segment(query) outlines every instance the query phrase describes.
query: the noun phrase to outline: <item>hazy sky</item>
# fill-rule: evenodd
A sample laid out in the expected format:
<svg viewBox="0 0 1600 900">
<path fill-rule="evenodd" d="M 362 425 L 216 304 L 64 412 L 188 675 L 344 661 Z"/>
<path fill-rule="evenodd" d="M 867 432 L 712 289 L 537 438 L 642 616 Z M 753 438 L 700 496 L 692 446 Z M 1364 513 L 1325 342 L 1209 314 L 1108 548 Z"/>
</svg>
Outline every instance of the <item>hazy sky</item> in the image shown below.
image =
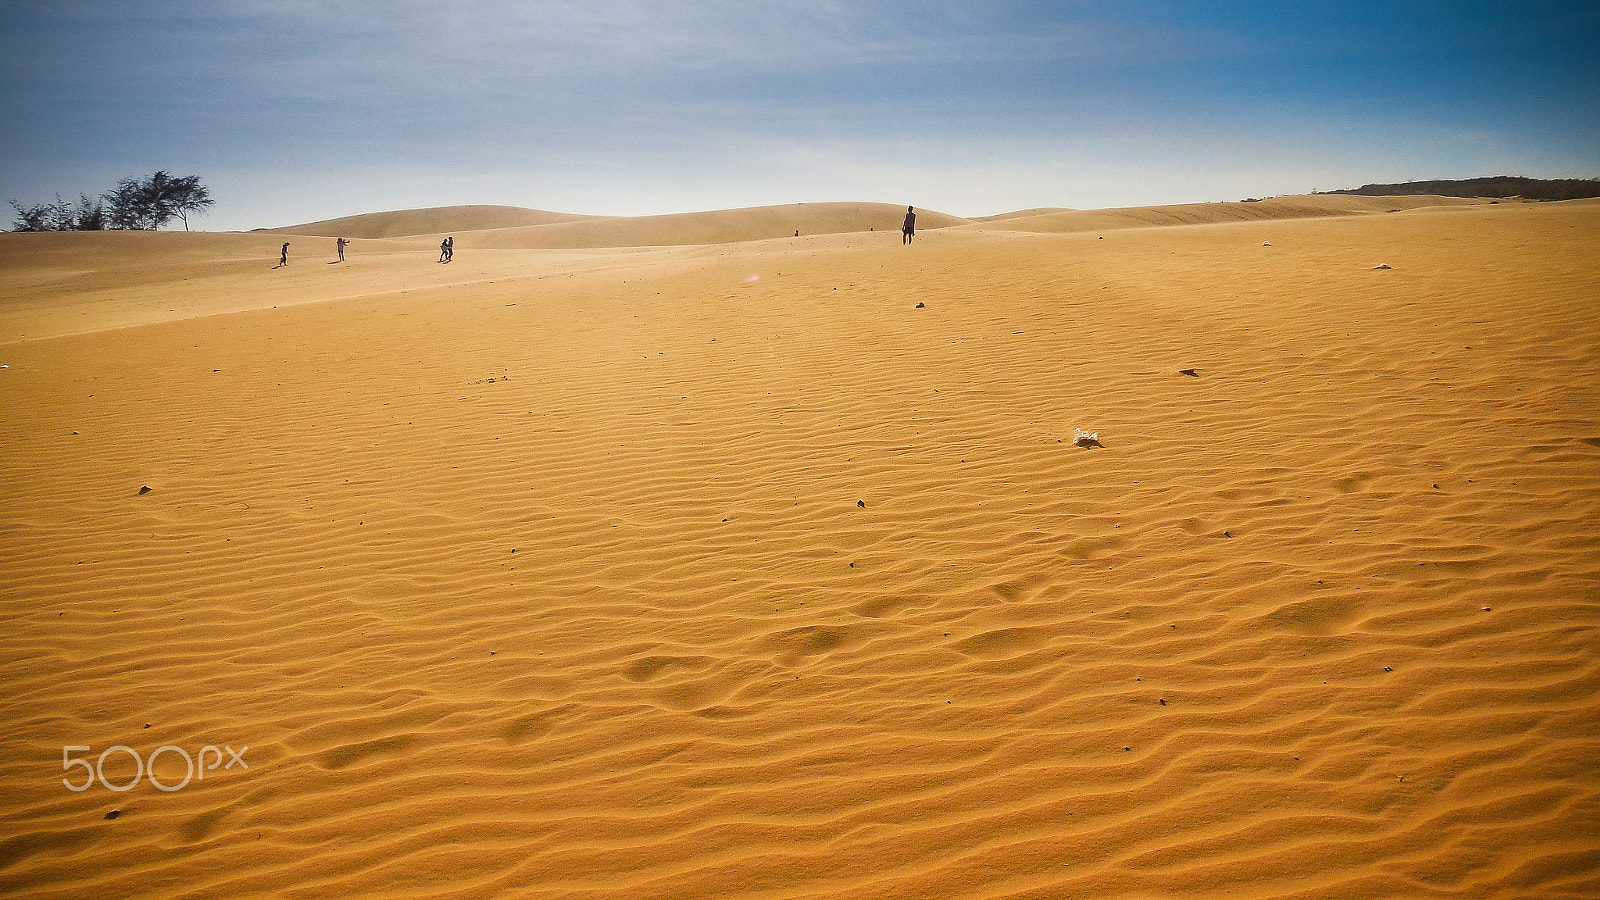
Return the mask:
<svg viewBox="0 0 1600 900">
<path fill-rule="evenodd" d="M 1367 182 L 1485 175 L 1600 176 L 1600 11 L 1594 2 L 1090 0 L 1071 2 L 834 0 L 378 0 L 371 2 L 280 0 L 0 0 L 0 199 L 39 202 L 107 189 L 119 178 L 161 170 L 202 176 L 218 203 L 197 225 L 215 230 L 273 226 L 386 209 L 485 202 L 582 213 L 634 215 L 807 201 L 882 200 L 972 216 L 1047 205 L 1083 208 L 1220 200 L 1356 186 Z"/>
</svg>

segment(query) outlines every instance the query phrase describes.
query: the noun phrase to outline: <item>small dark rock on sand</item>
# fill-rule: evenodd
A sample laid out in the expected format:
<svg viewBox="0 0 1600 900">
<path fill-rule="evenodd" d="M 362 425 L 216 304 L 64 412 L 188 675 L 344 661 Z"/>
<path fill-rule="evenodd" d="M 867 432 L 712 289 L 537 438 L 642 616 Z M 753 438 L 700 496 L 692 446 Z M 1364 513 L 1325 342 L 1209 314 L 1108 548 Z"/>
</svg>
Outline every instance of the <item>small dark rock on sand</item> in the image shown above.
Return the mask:
<svg viewBox="0 0 1600 900">
<path fill-rule="evenodd" d="M 1192 377 L 1198 377 L 1197 370 L 1191 368 L 1187 369 L 1178 370 L 1180 374 Z"/>
<path fill-rule="evenodd" d="M 925 303 L 921 302 L 918 302 L 915 307 L 917 309 L 921 309 L 925 308 Z"/>
<path fill-rule="evenodd" d="M 858 500 L 857 506 L 861 508 L 865 508 L 866 506 L 864 500 Z"/>
<path fill-rule="evenodd" d="M 113 810 L 105 814 L 104 819 L 109 820 L 114 820 L 120 816 L 120 810 Z"/>
<path fill-rule="evenodd" d="M 153 490 L 148 486 L 141 486 L 137 493 L 141 495 L 147 494 Z"/>
</svg>

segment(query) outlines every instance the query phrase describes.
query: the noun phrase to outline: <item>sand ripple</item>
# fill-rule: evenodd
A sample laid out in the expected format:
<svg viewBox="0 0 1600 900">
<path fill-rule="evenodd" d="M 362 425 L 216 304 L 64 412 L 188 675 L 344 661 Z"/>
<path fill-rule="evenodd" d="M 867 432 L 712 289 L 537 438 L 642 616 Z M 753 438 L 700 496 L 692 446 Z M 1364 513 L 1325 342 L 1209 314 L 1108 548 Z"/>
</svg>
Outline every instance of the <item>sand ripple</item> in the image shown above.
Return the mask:
<svg viewBox="0 0 1600 900">
<path fill-rule="evenodd" d="M 936 234 L 913 248 L 758 242 L 662 268 L 461 285 L 2 345 L 0 452 L 10 495 L 2 508 L 0 891 L 10 896 L 850 897 L 1574 897 L 1599 895 L 1600 623 L 1600 269 L 1596 206 L 1544 204 L 1055 236 Z M 246 762 L 174 792 L 63 788 L 62 746 L 246 747 Z M 1101 433 L 1103 450 L 1070 445 L 1078 426 Z"/>
</svg>

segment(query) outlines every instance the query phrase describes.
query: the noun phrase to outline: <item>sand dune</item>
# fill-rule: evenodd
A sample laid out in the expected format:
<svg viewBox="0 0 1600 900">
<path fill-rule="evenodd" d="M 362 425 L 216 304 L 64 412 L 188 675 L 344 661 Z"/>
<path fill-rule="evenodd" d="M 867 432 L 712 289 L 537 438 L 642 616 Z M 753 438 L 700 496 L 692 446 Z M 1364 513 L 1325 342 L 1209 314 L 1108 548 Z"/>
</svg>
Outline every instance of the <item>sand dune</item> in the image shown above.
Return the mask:
<svg viewBox="0 0 1600 900">
<path fill-rule="evenodd" d="M 879 203 L 803 203 L 787 205 L 638 217 L 581 216 L 505 207 L 455 207 L 358 216 L 274 230 L 281 233 L 374 238 L 426 235 L 434 237 L 450 232 L 487 232 L 476 236 L 472 246 L 495 249 L 575 249 L 735 243 L 792 236 L 877 231 L 899 232 L 906 207 Z M 932 211 L 918 211 L 918 229 L 944 228 L 968 222 L 964 219 Z"/>
<path fill-rule="evenodd" d="M 271 234 L 378 239 L 415 237 L 435 240 L 447 233 L 476 232 L 473 246 L 496 249 L 580 249 L 734 243 L 788 237 L 875 231 L 897 233 L 905 207 L 878 203 L 815 203 L 638 217 L 584 216 L 507 207 L 477 206 L 450 207 L 371 214 L 269 230 Z M 1206 203 L 1099 210 L 1040 208 L 967 219 L 927 210 L 918 211 L 918 230 L 945 229 L 964 225 L 971 229 L 1055 233 L 1126 228 L 1359 215 L 1436 206 L 1481 205 L 1492 201 L 1439 197 L 1365 197 L 1342 195 L 1313 195 L 1234 203 Z"/>
<path fill-rule="evenodd" d="M 988 223 L 1016 218 L 1027 218 L 1052 214 L 1082 212 L 1082 210 L 1054 207 L 1040 207 L 1003 213 L 989 216 L 973 217 L 972 222 Z"/>
<path fill-rule="evenodd" d="M 792 237 L 798 231 L 801 236 L 877 231 L 898 235 L 905 212 L 905 206 L 862 203 L 815 203 L 642 217 L 603 217 L 546 225 L 501 229 L 474 236 L 473 246 L 504 249 L 561 249 L 725 244 Z M 936 229 L 965 224 L 967 220 L 932 211 L 918 211 L 918 230 Z"/>
<path fill-rule="evenodd" d="M 1227 203 L 1207 203 L 1097 210 L 1033 210 L 985 218 L 977 221 L 973 228 L 1053 233 L 1159 226 L 1216 224 L 1220 223 L 1330 217 L 1396 212 L 1423 207 L 1489 204 L 1488 200 L 1419 196 L 1389 197 L 1360 197 L 1341 195 L 1315 195 L 1275 198 L 1258 201 Z"/>
<path fill-rule="evenodd" d="M 266 235 L 0 236 L 0 894 L 32 897 L 1536 898 L 1600 895 L 1600 205 L 1510 203 L 1047 235 L 969 226 L 932 230 L 910 248 L 892 232 L 621 250 L 482 249 L 459 237 L 456 263 L 434 264 L 427 240 L 358 243 L 349 264 L 268 269 Z M 142 780 L 124 793 L 83 782 L 68 758 L 95 760 L 107 781 L 124 786 L 163 747 L 217 747 L 217 768 L 165 793 Z M 165 785 L 187 770 L 175 749 L 154 764 Z M 1075 426 L 1099 432 L 1103 450 L 1072 447 Z"/>
<path fill-rule="evenodd" d="M 528 226 L 535 226 L 580 221 L 591 217 L 506 206 L 469 205 L 406 210 L 349 216 L 300 225 L 262 230 L 269 233 L 368 239 L 392 238 Z"/>
</svg>

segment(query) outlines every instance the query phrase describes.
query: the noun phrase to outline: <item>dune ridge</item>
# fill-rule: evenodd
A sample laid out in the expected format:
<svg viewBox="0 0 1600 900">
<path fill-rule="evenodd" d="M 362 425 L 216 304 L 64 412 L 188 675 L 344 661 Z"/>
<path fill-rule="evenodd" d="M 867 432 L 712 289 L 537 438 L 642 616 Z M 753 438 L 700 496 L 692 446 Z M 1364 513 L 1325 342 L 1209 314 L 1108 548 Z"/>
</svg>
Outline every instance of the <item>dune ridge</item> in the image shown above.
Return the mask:
<svg viewBox="0 0 1600 900">
<path fill-rule="evenodd" d="M 1462 207 L 1055 234 L 948 227 L 901 248 L 896 233 L 616 251 L 482 250 L 442 267 L 419 241 L 351 265 L 233 273 L 236 310 L 191 265 L 250 236 L 228 236 L 142 270 L 147 315 L 187 306 L 212 313 L 132 324 L 98 306 L 102 328 L 36 340 L 0 330 L 0 455 L 11 493 L 0 513 L 1 710 L 0 893 L 31 897 L 1085 897 L 1512 898 L 1593 896 L 1598 890 L 1600 544 L 1599 205 L 1566 203 Z M 248 746 L 249 770 L 219 770 L 179 791 L 69 792 L 61 783 L 63 746 Z M 88 277 L 64 274 L 62 259 L 5 257 L 6 296 L 71 302 Z M 1077 426 L 1100 432 L 1102 450 L 1070 445 Z M 112 757 L 105 774 L 126 782 L 132 761 Z"/>
<path fill-rule="evenodd" d="M 1004 214 L 975 220 L 971 227 L 986 230 L 1002 229 L 1029 232 L 1056 233 L 1130 228 L 1348 216 L 1396 212 L 1427 207 L 1451 207 L 1493 203 L 1498 201 L 1432 196 L 1359 197 L 1344 195 L 1312 195 L 1272 198 L 1255 201 L 1186 204 L 1094 210 L 1045 209 Z"/>
<path fill-rule="evenodd" d="M 504 229 L 480 236 L 476 242 L 488 248 L 555 249 L 723 244 L 792 237 L 797 230 L 802 237 L 875 231 L 898 235 L 906 207 L 879 203 L 805 203 L 731 210 L 638 217 L 610 217 L 532 227 Z M 969 221 L 934 211 L 918 209 L 917 230 L 943 229 Z"/>
<path fill-rule="evenodd" d="M 276 233 L 379 238 L 438 236 L 450 232 L 475 232 L 473 246 L 496 249 L 579 249 L 735 243 L 789 237 L 797 231 L 805 235 L 876 231 L 898 233 L 906 207 L 883 203 L 829 202 L 794 204 L 648 216 L 585 216 L 503 207 L 455 207 L 374 214 L 272 230 Z M 918 211 L 918 228 L 943 228 L 969 221 L 934 211 Z"/>
<path fill-rule="evenodd" d="M 527 226 L 536 226 L 578 221 L 591 217 L 515 207 L 486 205 L 465 205 L 403 210 L 354 215 L 298 225 L 259 230 L 255 233 L 290 234 L 357 239 L 384 239 Z"/>
<path fill-rule="evenodd" d="M 274 234 L 377 239 L 437 238 L 447 233 L 473 232 L 472 246 L 491 249 L 585 249 L 734 243 L 790 237 L 877 231 L 897 234 L 905 208 L 895 204 L 834 202 L 796 204 L 651 216 L 583 216 L 507 207 L 451 207 L 372 214 L 270 230 Z M 936 230 L 956 228 L 1052 233 L 1144 227 L 1362 215 L 1427 207 L 1473 205 L 1492 201 L 1430 196 L 1364 197 L 1341 195 L 1312 195 L 1233 203 L 1204 203 L 1098 210 L 1039 208 L 968 219 L 930 210 L 918 210 L 918 230 Z"/>
</svg>

